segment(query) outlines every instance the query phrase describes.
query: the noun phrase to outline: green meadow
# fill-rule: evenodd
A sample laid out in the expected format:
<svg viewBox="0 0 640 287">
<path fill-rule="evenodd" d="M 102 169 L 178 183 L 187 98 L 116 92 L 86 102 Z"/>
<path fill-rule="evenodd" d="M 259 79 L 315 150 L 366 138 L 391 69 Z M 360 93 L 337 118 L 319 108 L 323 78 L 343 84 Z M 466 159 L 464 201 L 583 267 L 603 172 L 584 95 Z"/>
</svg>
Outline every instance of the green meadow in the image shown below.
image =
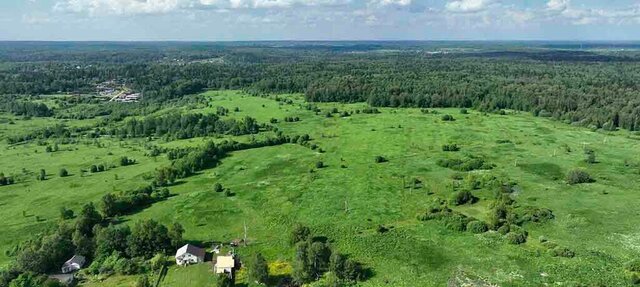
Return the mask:
<svg viewBox="0 0 640 287">
<path fill-rule="evenodd" d="M 147 217 L 165 224 L 179 222 L 185 229 L 184 240 L 200 244 L 241 238 L 247 226 L 248 246 L 236 249 L 241 259 L 260 251 L 272 265 L 278 262 L 286 277 L 296 254 L 288 239 L 294 225 L 300 223 L 310 227 L 316 236 L 326 236 L 333 248 L 363 263 L 372 275 L 360 286 L 443 286 L 454 280 L 472 280 L 505 286 L 625 286 L 630 284 L 623 265 L 640 254 L 640 219 L 637 205 L 640 198 L 640 135 L 625 131 L 607 132 L 592 130 L 509 110 L 504 115 L 449 109 L 380 108 L 378 114 L 354 113 L 346 117 L 324 115 L 331 109 L 351 112 L 364 109 L 367 104 L 315 103 L 321 113 L 308 110 L 301 94 L 254 97 L 238 91 L 211 91 L 200 96 L 208 98 L 208 106 L 184 112 L 214 113 L 219 106 L 229 109 L 229 117 L 250 116 L 265 124 L 274 118 L 279 121 L 272 124 L 285 134 L 308 134 L 319 149 L 289 144 L 233 152 L 217 166 L 181 180 L 169 189 L 173 196 L 120 219 L 125 225 Z M 77 211 L 90 200 L 97 204 L 104 194 L 144 186 L 156 168 L 171 164 L 166 156 L 146 157 L 145 143 L 168 147 L 202 146 L 206 141 L 234 140 L 244 142 L 275 134 L 271 131 L 251 136 L 200 138 L 172 141 L 157 139 L 79 139 L 77 143 L 60 144 L 57 152 L 48 152 L 36 142 L 13 145 L 1 142 L 0 171 L 19 180 L 17 184 L 0 187 L 0 251 L 10 250 L 15 244 L 56 225 L 61 206 Z M 453 231 L 437 220 L 421 221 L 417 219 L 437 199 L 451 199 L 470 175 L 481 178 L 495 177 L 515 183 L 515 191 L 509 195 L 519 206 L 551 209 L 555 219 L 542 223 L 528 222 L 523 226 L 528 232 L 527 243 L 512 245 L 502 235 L 494 231 L 477 234 Z M 185 268 L 171 267 L 160 286 L 211 286 L 213 276 L 209 263 Z M 495 192 L 487 187 L 470 190 L 479 199 L 476 203 L 450 207 L 456 211 L 480 220 L 488 220 Z M 60 119 L 24 119 L 3 114 L 0 137 L 25 130 L 54 125 Z M 481 158 L 496 167 L 492 169 L 463 172 L 440 167 L 438 159 Z M 566 173 L 577 168 L 585 170 L 596 180 L 592 183 L 570 185 L 565 181 Z M 573 251 L 573 258 L 551 256 L 541 242 L 541 236 Z M 82 286 L 133 286 L 135 279 L 118 276 L 101 282 L 88 280 Z M 114 165 L 100 173 L 80 172 L 94 164 Z M 137 164 L 121 167 L 116 162 L 122 155 L 135 159 Z M 233 197 L 212 191 L 216 182 L 230 189 Z M 91 125 L 95 120 L 69 120 L 67 126 Z M 594 150 L 596 163 L 586 163 L 584 149 Z M 446 153 L 441 147 L 446 144 L 458 144 L 460 151 Z M 46 170 L 48 180 L 38 181 L 35 177 L 41 168 Z M 9 263 L 12 258 L 2 251 L 0 265 Z M 62 167 L 72 174 L 67 177 L 57 176 Z M 284 117 L 299 117 L 299 122 L 285 122 Z M 456 121 L 442 121 L 444 114 L 452 115 Z M 376 156 L 383 156 L 387 162 L 376 163 Z M 240 275 L 237 286 L 247 283 Z M 315 168 L 321 160 L 324 168 Z M 410 184 L 416 178 L 421 184 Z M 379 232 L 380 225 L 388 231 Z"/>
</svg>

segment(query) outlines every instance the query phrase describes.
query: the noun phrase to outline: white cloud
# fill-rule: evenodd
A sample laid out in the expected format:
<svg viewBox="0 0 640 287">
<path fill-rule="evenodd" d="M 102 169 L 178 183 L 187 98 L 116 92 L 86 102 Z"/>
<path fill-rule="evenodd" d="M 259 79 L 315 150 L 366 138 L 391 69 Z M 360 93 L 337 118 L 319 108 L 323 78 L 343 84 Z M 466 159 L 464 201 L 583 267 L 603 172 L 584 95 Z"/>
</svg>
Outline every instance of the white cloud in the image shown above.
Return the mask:
<svg viewBox="0 0 640 287">
<path fill-rule="evenodd" d="M 49 16 L 49 15 L 41 13 L 33 13 L 31 14 L 26 14 L 22 15 L 22 22 L 27 24 L 34 25 L 52 23 L 53 21 Z"/>
<path fill-rule="evenodd" d="M 217 8 L 217 11 L 223 11 L 226 9 L 284 9 L 299 6 L 329 6 L 342 5 L 350 2 L 352 0 L 58 0 L 54 7 L 55 11 L 63 11 L 77 13 L 86 13 L 90 15 L 125 15 L 148 14 L 158 14 L 167 13 L 183 9 L 205 8 L 210 7 Z M 411 0 L 398 0 L 402 2 Z"/>
<path fill-rule="evenodd" d="M 407 6 L 412 4 L 412 0 L 370 0 L 370 2 L 368 3 L 380 6 L 389 6 L 393 5 L 400 6 Z"/>
<path fill-rule="evenodd" d="M 469 13 L 478 12 L 486 9 L 489 5 L 494 2 L 491 0 L 457 0 L 448 2 L 445 6 L 446 10 L 450 12 L 463 13 Z"/>
<path fill-rule="evenodd" d="M 551 11 L 563 11 L 567 9 L 570 3 L 570 0 L 549 0 L 546 5 L 546 8 Z"/>
<path fill-rule="evenodd" d="M 66 11 L 78 13 L 87 13 L 91 15 L 108 14 L 124 15 L 143 14 L 153 14 L 166 13 L 175 10 L 180 7 L 182 0 L 63 0 L 55 4 L 54 10 L 59 11 Z"/>
</svg>

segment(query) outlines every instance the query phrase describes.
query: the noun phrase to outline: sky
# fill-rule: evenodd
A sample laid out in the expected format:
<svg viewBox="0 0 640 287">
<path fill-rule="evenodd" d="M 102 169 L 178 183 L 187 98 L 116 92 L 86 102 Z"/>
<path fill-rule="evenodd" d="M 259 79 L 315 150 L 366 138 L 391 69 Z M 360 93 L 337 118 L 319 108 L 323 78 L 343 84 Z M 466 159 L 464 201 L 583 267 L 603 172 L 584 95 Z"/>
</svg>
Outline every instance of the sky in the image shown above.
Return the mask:
<svg viewBox="0 0 640 287">
<path fill-rule="evenodd" d="M 342 0 L 0 0 L 0 40 L 143 41 L 239 41 L 262 40 L 621 40 L 640 40 L 640 0 Z"/>
</svg>

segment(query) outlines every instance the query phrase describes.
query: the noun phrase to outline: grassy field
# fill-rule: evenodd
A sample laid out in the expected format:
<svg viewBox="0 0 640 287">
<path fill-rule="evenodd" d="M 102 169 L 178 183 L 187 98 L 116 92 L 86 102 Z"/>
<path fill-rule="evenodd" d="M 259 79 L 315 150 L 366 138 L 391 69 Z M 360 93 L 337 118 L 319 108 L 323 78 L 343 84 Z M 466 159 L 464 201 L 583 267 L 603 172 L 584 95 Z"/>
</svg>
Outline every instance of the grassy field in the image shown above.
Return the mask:
<svg viewBox="0 0 640 287">
<path fill-rule="evenodd" d="M 625 131 L 608 133 L 596 132 L 523 113 L 485 114 L 475 111 L 462 115 L 458 109 L 437 109 L 439 114 L 426 114 L 417 109 L 381 109 L 381 114 L 354 114 L 349 117 L 325 117 L 326 111 L 334 107 L 348 111 L 365 108 L 364 104 L 317 104 L 323 112 L 318 115 L 302 107 L 306 104 L 299 95 L 280 95 L 292 100 L 291 104 L 230 91 L 206 93 L 211 105 L 199 112 L 214 112 L 217 106 L 229 108 L 231 117 L 253 116 L 263 123 L 278 118 L 277 127 L 286 134 L 310 134 L 323 153 L 292 144 L 234 152 L 215 168 L 203 171 L 170 188 L 177 195 L 123 219 L 128 222 L 150 217 L 165 223 L 180 222 L 185 228 L 184 238 L 193 242 L 229 241 L 242 236 L 244 224 L 248 226 L 249 246 L 237 249 L 241 257 L 260 251 L 271 262 L 292 262 L 294 252 L 287 239 L 293 224 L 302 223 L 311 227 L 315 234 L 328 237 L 335 248 L 364 263 L 375 274 L 361 286 L 443 286 L 453 276 L 463 274 L 503 286 L 584 285 L 624 286 L 628 283 L 622 265 L 640 254 L 640 221 L 637 206 L 640 165 L 640 137 Z M 43 146 L 28 144 L 12 146 L 1 143 L 2 157 L 0 172 L 7 174 L 24 174 L 24 181 L 12 186 L 0 187 L 0 228 L 5 231 L 0 239 L 0 249 L 4 250 L 57 220 L 59 207 L 65 206 L 76 210 L 87 201 L 97 201 L 103 194 L 144 184 L 144 175 L 169 162 L 165 157 L 145 158 L 141 142 L 100 139 L 98 148 L 93 140 L 74 145 L 61 145 L 61 151 L 46 154 Z M 482 157 L 496 166 L 491 170 L 470 172 L 478 176 L 494 176 L 518 182 L 518 191 L 512 195 L 519 205 L 552 209 L 556 218 L 548 223 L 527 223 L 528 243 L 513 246 L 495 232 L 476 234 L 450 231 L 437 221 L 420 222 L 416 218 L 436 198 L 451 198 L 458 172 L 438 166 L 436 160 L 446 158 L 463 158 L 467 156 Z M 208 264 L 186 268 L 171 267 L 162 286 L 204 286 L 213 281 Z M 481 189 L 472 192 L 481 200 L 476 204 L 457 207 L 457 211 L 481 219 L 486 219 L 492 191 Z M 135 159 L 139 163 L 81 177 L 79 170 L 95 163 L 111 163 L 124 154 Z M 541 235 L 576 252 L 575 258 L 551 257 L 537 240 Z M 593 184 L 566 185 L 565 173 L 575 168 L 584 168 L 597 180 Z M 207 139 L 197 138 L 171 142 L 154 142 L 166 146 L 198 146 Z M 587 165 L 583 151 L 586 146 L 596 151 L 597 163 Z M 235 193 L 231 198 L 212 191 L 217 181 Z M 416 189 L 403 187 L 403 181 L 419 178 L 425 186 Z M 45 125 L 41 120 L 16 120 L 15 127 Z M 441 145 L 455 143 L 462 147 L 458 153 L 443 152 Z M 45 181 L 36 181 L 34 173 L 43 167 L 51 177 Z M 59 179 L 57 171 L 66 167 L 73 176 Z M 284 116 L 298 116 L 302 121 L 290 123 L 283 122 Z M 446 123 L 440 119 L 443 114 L 451 114 L 457 120 Z M 318 161 L 324 162 L 327 167 L 310 172 Z M 102 282 L 85 286 L 128 286 Z M 385 234 L 375 231 L 380 224 L 390 228 Z M 375 156 L 384 156 L 389 162 L 375 163 Z M 0 133 L 11 133 L 15 128 L 3 128 Z M 10 259 L 1 253 L 0 264 Z M 251 140 L 245 136 L 235 140 Z"/>
</svg>

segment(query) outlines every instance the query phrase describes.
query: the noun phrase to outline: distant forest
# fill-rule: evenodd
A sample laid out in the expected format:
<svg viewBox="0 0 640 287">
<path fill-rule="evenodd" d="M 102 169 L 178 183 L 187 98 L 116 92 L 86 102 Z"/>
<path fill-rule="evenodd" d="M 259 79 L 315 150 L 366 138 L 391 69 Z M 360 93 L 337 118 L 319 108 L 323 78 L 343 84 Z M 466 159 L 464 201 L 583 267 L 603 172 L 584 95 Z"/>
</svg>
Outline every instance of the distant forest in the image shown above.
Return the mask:
<svg viewBox="0 0 640 287">
<path fill-rule="evenodd" d="M 554 118 L 569 123 L 597 128 L 640 130 L 640 54 L 632 43 L 578 45 L 574 43 L 514 43 L 368 42 L 321 43 L 317 42 L 198 43 L 10 43 L 0 43 L 0 95 L 32 95 L 62 93 L 93 93 L 98 83 L 114 79 L 124 82 L 134 89 L 144 93 L 144 104 L 152 105 L 210 89 L 241 89 L 257 95 L 268 93 L 303 93 L 309 102 L 366 102 L 375 107 L 456 107 L 473 108 L 489 112 L 511 109 L 530 112 L 537 116 Z M 15 102 L 2 105 L 0 109 L 26 114 L 51 114 L 45 107 Z"/>
</svg>

